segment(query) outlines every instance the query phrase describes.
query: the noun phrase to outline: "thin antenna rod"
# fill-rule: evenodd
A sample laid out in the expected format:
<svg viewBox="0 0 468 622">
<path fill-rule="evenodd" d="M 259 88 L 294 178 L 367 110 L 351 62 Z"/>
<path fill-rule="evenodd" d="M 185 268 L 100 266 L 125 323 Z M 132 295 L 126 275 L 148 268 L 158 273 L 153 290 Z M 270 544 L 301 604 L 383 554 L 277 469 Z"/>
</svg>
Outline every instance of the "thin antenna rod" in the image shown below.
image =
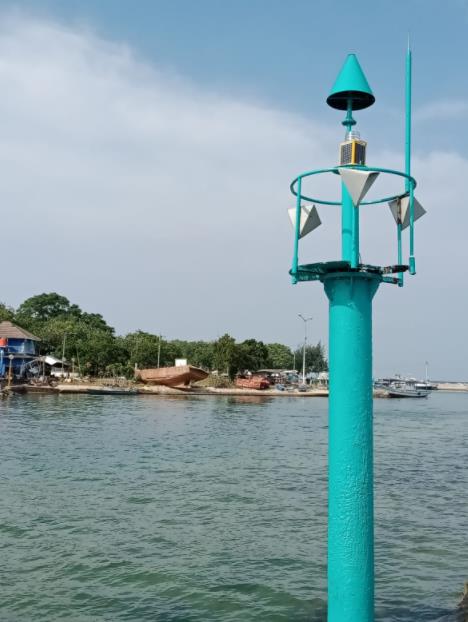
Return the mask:
<svg viewBox="0 0 468 622">
<path fill-rule="evenodd" d="M 406 60 L 406 128 L 405 171 L 407 175 L 411 175 L 411 107 L 412 85 L 412 54 L 410 45 L 408 45 Z M 406 183 L 406 189 L 409 194 L 410 228 L 409 253 L 409 272 L 412 276 L 416 273 L 414 253 L 414 186 L 407 178 Z"/>
<path fill-rule="evenodd" d="M 406 88 L 405 121 L 405 171 L 407 175 L 411 175 L 411 113 L 412 101 L 411 103 L 412 95 L 412 56 L 410 44 L 410 35 L 408 32 L 408 44 L 406 58 Z M 409 187 L 410 183 L 408 179 L 406 179 L 406 191 L 409 191 Z"/>
<path fill-rule="evenodd" d="M 408 31 L 408 37 L 405 70 L 405 158 L 405 174 L 411 175 L 411 105 L 412 83 L 412 62 L 410 38 L 410 34 Z M 398 263 L 402 264 L 402 225 L 398 222 L 397 227 Z M 404 282 L 404 277 L 403 273 L 399 273 L 398 278 L 398 283 L 401 288 Z M 405 191 L 410 194 L 410 182 L 407 177 L 405 180 Z M 412 231 L 410 231 L 410 246 L 413 247 Z M 412 249 L 410 253 L 412 256 Z"/>
</svg>

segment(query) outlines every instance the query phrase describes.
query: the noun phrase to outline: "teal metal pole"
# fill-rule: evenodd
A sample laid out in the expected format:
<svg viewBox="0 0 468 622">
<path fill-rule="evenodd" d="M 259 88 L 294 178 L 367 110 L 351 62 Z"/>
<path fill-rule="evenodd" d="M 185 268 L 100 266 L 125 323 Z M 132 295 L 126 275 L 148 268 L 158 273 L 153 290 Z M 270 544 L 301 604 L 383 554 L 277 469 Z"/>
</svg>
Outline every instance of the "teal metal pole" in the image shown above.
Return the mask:
<svg viewBox="0 0 468 622">
<path fill-rule="evenodd" d="M 400 266 L 403 260 L 402 257 L 402 227 L 401 223 L 397 223 L 397 262 Z M 402 287 L 404 283 L 403 273 L 400 272 L 398 276 L 398 283 L 399 287 Z"/>
<path fill-rule="evenodd" d="M 354 207 L 351 197 L 344 183 L 342 183 L 342 259 L 350 262 L 352 268 L 356 268 L 359 262 L 359 208 Z M 342 123 L 346 128 L 348 133 L 356 123 L 352 116 L 352 99 L 348 99 L 347 104 L 347 114 L 345 119 Z"/>
<path fill-rule="evenodd" d="M 329 300 L 329 355 L 330 377 L 329 420 L 328 592 L 328 622 L 374 622 L 374 550 L 373 517 L 373 414 L 372 391 L 372 300 L 381 280 L 379 276 L 368 273 L 341 273 L 324 276 L 325 290 Z"/>
<path fill-rule="evenodd" d="M 408 176 L 411 175 L 411 113 L 412 81 L 412 56 L 410 46 L 408 40 L 408 47 L 406 57 L 406 73 L 405 71 L 406 78 L 405 101 L 405 172 Z M 410 182 L 408 178 L 406 178 L 405 183 L 406 191 L 408 192 L 410 188 Z"/>
<path fill-rule="evenodd" d="M 292 269 L 293 276 L 292 278 L 293 284 L 297 283 L 296 275 L 298 268 L 299 243 L 300 233 L 301 209 L 302 177 L 299 177 L 297 181 L 296 213 L 295 229 L 294 246 Z"/>
<path fill-rule="evenodd" d="M 355 207 L 353 203 L 353 212 L 352 217 L 353 221 L 352 240 L 351 266 L 352 268 L 356 268 L 359 263 L 359 206 Z"/>
<path fill-rule="evenodd" d="M 414 252 L 414 191 L 413 184 L 410 184 L 409 204 L 410 216 L 410 227 L 409 225 L 410 233 L 410 248 L 409 267 L 409 271 L 411 275 L 416 274 L 416 270 Z"/>
<path fill-rule="evenodd" d="M 411 175 L 411 119 L 412 97 L 412 55 L 410 45 L 408 39 L 408 46 L 406 58 L 406 96 L 405 109 L 406 113 L 405 142 L 405 171 L 407 175 Z M 414 275 L 416 271 L 414 252 L 414 184 L 406 177 L 406 190 L 409 194 L 410 199 L 409 203 L 410 217 L 410 245 L 409 268 L 410 274 Z"/>
<path fill-rule="evenodd" d="M 355 213 L 356 209 L 353 204 L 351 197 L 344 183 L 342 181 L 342 260 L 352 262 L 356 252 L 355 243 L 356 239 L 355 226 L 356 228 Z"/>
</svg>

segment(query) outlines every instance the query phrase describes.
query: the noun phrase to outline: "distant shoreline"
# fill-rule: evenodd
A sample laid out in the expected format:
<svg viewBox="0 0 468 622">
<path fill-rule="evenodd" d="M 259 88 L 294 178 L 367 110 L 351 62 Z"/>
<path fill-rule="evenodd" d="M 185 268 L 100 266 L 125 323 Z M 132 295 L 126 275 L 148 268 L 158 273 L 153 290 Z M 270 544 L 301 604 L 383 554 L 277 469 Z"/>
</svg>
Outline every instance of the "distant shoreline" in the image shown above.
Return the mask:
<svg viewBox="0 0 468 622">
<path fill-rule="evenodd" d="M 317 397 L 328 398 L 329 393 L 327 389 L 317 388 L 302 392 L 298 391 L 280 391 L 272 388 L 263 390 L 235 388 L 234 387 L 222 388 L 200 386 L 186 387 L 172 387 L 160 385 L 152 385 L 138 384 L 124 387 L 124 391 L 128 391 L 128 394 L 136 396 L 184 397 L 211 396 L 250 397 L 265 398 L 286 397 L 299 398 L 303 397 L 308 398 Z M 123 396 L 117 392 L 119 386 L 96 382 L 78 382 L 74 383 L 62 383 L 55 386 L 31 385 L 13 385 L 10 390 L 6 389 L 4 392 L 42 394 L 80 394 L 84 395 L 99 394 L 102 390 L 102 395 L 111 394 L 111 390 L 116 390 L 116 395 Z M 437 385 L 437 391 L 459 393 L 468 391 L 468 383 L 441 383 Z M 385 388 L 375 388 L 373 392 L 373 398 L 389 398 L 388 393 Z"/>
</svg>

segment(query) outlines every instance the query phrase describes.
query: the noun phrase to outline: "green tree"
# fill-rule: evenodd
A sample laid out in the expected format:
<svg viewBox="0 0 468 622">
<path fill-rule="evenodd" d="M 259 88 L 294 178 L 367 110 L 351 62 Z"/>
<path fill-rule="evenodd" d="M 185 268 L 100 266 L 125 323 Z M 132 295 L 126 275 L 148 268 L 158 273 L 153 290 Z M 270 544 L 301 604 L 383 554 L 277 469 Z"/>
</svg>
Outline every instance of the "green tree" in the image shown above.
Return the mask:
<svg viewBox="0 0 468 622">
<path fill-rule="evenodd" d="M 185 358 L 182 353 L 182 351 L 177 343 L 177 342 L 161 340 L 161 366 L 175 366 L 175 358 Z"/>
<path fill-rule="evenodd" d="M 271 367 L 275 369 L 292 369 L 294 356 L 292 350 L 288 346 L 278 343 L 267 344 L 268 353 L 268 357 L 270 362 Z"/>
<path fill-rule="evenodd" d="M 180 357 L 187 359 L 190 364 L 207 369 L 213 369 L 214 365 L 213 361 L 214 355 L 214 342 L 198 341 L 193 341 L 173 340 L 171 343 L 175 346 L 180 353 Z"/>
<path fill-rule="evenodd" d="M 76 305 L 72 305 L 66 297 L 53 292 L 54 293 L 45 293 L 31 297 L 24 301 L 17 310 L 17 317 L 18 321 L 25 321 L 40 322 L 47 321 L 56 317 L 73 315 L 76 316 L 81 316 L 81 309 Z"/>
<path fill-rule="evenodd" d="M 15 311 L 13 308 L 8 306 L 4 303 L 0 303 L 0 322 L 3 321 L 14 321 L 15 319 Z"/>
<path fill-rule="evenodd" d="M 226 372 L 232 379 L 238 370 L 238 360 L 236 343 L 234 338 L 227 334 L 225 334 L 216 341 L 214 342 L 213 349 L 213 362 L 214 368 L 218 370 L 218 372 Z"/>
<path fill-rule="evenodd" d="M 74 357 L 83 371 L 92 375 L 97 375 L 105 373 L 109 366 L 125 365 L 128 354 L 120 341 L 116 339 L 113 328 L 108 325 L 100 314 L 83 312 L 78 305 L 70 303 L 67 298 L 56 293 L 51 293 L 34 296 L 24 301 L 18 309 L 15 320 L 41 338 L 41 352 L 52 354 L 59 358 L 64 354 L 67 361 Z"/>
<path fill-rule="evenodd" d="M 306 373 L 311 372 L 315 372 L 328 371 L 328 364 L 323 346 L 320 342 L 315 345 L 306 345 Z M 298 369 L 302 369 L 303 353 L 303 346 L 298 346 L 295 352 L 296 360 L 296 366 Z"/>
<path fill-rule="evenodd" d="M 159 336 L 139 330 L 135 332 L 127 334 L 122 340 L 122 344 L 128 354 L 128 364 L 132 370 L 136 364 L 140 368 L 156 367 L 158 362 Z"/>
<path fill-rule="evenodd" d="M 261 341 L 258 341 L 254 339 L 248 339 L 241 343 L 237 347 L 237 363 L 238 369 L 253 371 L 269 367 L 270 364 L 268 347 Z"/>
</svg>

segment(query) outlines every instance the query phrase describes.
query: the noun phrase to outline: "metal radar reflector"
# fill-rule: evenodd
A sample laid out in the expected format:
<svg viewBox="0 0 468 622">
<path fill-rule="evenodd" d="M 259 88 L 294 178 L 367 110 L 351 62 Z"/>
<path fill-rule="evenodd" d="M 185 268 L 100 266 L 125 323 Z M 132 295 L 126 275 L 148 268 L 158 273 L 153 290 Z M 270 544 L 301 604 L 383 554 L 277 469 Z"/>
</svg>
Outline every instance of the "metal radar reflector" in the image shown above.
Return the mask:
<svg viewBox="0 0 468 622">
<path fill-rule="evenodd" d="M 319 215 L 315 206 L 301 206 L 300 215 L 299 238 L 303 238 L 322 224 Z M 288 208 L 288 214 L 294 230 L 296 226 L 296 208 Z"/>
<path fill-rule="evenodd" d="M 406 196 L 389 202 L 389 207 L 397 225 L 401 225 L 402 230 L 406 229 L 410 224 L 410 196 Z M 426 211 L 415 197 L 413 197 L 413 208 L 414 212 L 413 217 L 413 221 L 415 221 L 422 217 L 426 212 Z"/>
<path fill-rule="evenodd" d="M 339 168 L 338 171 L 351 197 L 354 206 L 357 207 L 361 202 L 377 178 L 379 174 L 378 172 L 359 170 L 360 169 L 344 168 Z"/>
</svg>

